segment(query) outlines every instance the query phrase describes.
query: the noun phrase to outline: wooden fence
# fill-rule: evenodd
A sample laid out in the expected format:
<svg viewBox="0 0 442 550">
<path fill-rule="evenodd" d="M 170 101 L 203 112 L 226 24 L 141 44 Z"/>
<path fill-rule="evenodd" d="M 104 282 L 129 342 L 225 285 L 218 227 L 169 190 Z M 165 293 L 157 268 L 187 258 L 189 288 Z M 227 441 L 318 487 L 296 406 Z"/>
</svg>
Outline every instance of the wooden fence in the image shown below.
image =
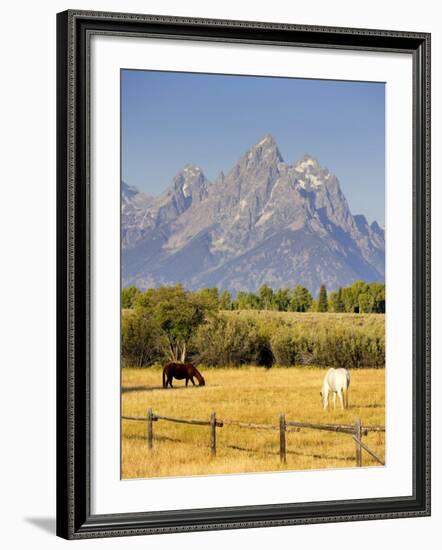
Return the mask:
<svg viewBox="0 0 442 550">
<path fill-rule="evenodd" d="M 146 417 L 122 416 L 122 420 L 142 421 L 147 423 L 147 442 L 149 450 L 153 448 L 153 442 L 154 438 L 153 429 L 153 423 L 160 420 L 170 422 L 186 424 L 198 426 L 206 426 L 210 428 L 210 448 L 212 457 L 216 456 L 216 429 L 229 425 L 249 429 L 259 429 L 279 431 L 279 453 L 281 462 L 286 464 L 287 458 L 287 433 L 300 431 L 306 429 L 325 431 L 347 434 L 351 436 L 355 443 L 355 460 L 358 467 L 362 467 L 362 451 L 364 450 L 376 460 L 380 465 L 385 465 L 384 460 L 380 457 L 362 441 L 362 437 L 367 435 L 371 432 L 385 432 L 385 426 L 363 426 L 360 419 L 356 419 L 354 425 L 323 424 L 292 421 L 286 420 L 285 414 L 280 414 L 278 425 L 249 423 L 232 420 L 217 420 L 216 413 L 212 412 L 209 420 L 201 420 L 177 418 L 160 415 L 149 409 Z"/>
</svg>

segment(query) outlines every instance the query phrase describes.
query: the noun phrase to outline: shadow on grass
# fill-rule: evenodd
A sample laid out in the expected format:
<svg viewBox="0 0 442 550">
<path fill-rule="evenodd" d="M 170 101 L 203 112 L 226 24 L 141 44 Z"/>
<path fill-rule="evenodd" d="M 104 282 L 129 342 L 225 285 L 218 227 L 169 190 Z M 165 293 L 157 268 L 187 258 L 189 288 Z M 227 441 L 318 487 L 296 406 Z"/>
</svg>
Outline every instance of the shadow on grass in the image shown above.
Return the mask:
<svg viewBox="0 0 442 550">
<path fill-rule="evenodd" d="M 156 442 L 160 442 L 165 441 L 179 443 L 187 443 L 179 438 L 175 438 L 161 435 L 156 435 L 154 438 L 154 443 Z M 131 434 L 129 435 L 125 435 L 124 438 L 126 440 L 146 441 L 146 437 L 145 435 L 135 434 Z"/>
<path fill-rule="evenodd" d="M 197 385 L 194 386 L 190 384 L 188 386 L 182 385 L 184 386 L 177 386 L 165 388 L 161 386 L 149 386 L 145 385 L 141 386 L 136 386 L 122 387 L 121 389 L 122 393 L 141 392 L 149 392 L 159 390 L 167 389 L 167 391 L 173 390 L 177 391 L 178 390 L 183 390 L 195 388 L 200 387 Z M 219 385 L 211 385 L 210 388 L 217 387 Z"/>
<path fill-rule="evenodd" d="M 279 456 L 279 451 L 274 451 L 262 449 L 244 447 L 237 445 L 224 444 L 222 445 L 218 445 L 217 448 L 224 449 L 230 449 L 242 452 L 273 456 Z M 347 457 L 305 453 L 296 451 L 286 450 L 287 455 L 293 455 L 312 458 L 328 460 L 355 461 L 354 456 Z M 153 441 L 166 441 L 183 443 L 189 445 L 193 445 L 193 443 L 184 441 L 177 438 L 172 438 L 165 436 L 156 436 Z M 130 436 L 126 439 L 146 439 L 145 436 Z"/>
<path fill-rule="evenodd" d="M 121 389 L 122 393 L 138 392 L 147 391 L 145 392 L 152 391 L 162 389 L 163 389 L 162 386 L 150 386 L 144 385 L 142 386 L 136 386 L 122 387 Z"/>
</svg>

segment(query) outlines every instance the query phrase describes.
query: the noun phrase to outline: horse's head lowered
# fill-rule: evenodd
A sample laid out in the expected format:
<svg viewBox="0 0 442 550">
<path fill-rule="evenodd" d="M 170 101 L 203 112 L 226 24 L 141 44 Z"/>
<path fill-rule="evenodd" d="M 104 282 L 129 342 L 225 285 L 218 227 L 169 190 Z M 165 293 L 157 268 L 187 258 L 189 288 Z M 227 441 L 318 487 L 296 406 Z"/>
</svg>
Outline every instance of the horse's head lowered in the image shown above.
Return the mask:
<svg viewBox="0 0 442 550">
<path fill-rule="evenodd" d="M 205 380 L 201 373 L 199 372 L 197 368 L 192 365 L 193 373 L 197 379 L 199 384 L 199 386 L 205 386 Z"/>
</svg>

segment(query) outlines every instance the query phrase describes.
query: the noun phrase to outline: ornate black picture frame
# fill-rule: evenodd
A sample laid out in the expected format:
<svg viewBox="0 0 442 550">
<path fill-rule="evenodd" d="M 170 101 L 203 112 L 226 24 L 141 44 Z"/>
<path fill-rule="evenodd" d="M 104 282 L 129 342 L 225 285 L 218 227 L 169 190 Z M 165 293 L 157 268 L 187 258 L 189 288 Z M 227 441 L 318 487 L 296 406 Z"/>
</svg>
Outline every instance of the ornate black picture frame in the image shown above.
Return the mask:
<svg viewBox="0 0 442 550">
<path fill-rule="evenodd" d="M 430 514 L 430 35 L 425 33 L 325 27 L 254 22 L 214 20 L 68 10 L 57 15 L 57 316 L 57 535 L 68 539 L 166 533 L 188 531 L 226 529 L 423 516 Z M 412 54 L 413 61 L 413 374 L 413 495 L 405 497 L 258 505 L 165 511 L 92 515 L 90 505 L 90 402 L 90 219 L 93 214 L 90 208 L 89 147 L 89 43 L 94 34 L 133 36 L 153 36 L 166 39 L 213 41 L 402 53 Z"/>
</svg>

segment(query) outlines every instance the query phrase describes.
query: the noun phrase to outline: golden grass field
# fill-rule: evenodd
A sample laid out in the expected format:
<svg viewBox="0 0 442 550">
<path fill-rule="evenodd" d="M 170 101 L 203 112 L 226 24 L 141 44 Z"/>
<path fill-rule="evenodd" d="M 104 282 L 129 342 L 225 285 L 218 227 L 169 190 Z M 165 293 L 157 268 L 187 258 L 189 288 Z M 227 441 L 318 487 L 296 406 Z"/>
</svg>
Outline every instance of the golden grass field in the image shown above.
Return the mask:
<svg viewBox="0 0 442 550">
<path fill-rule="evenodd" d="M 146 416 L 148 408 L 160 415 L 182 418 L 208 420 L 212 411 L 216 412 L 218 420 L 231 420 L 254 423 L 278 425 L 279 415 L 284 412 L 287 420 L 303 422 L 353 424 L 358 416 L 364 425 L 385 425 L 385 369 L 352 369 L 349 396 L 349 408 L 341 411 L 338 399 L 336 410 L 323 411 L 319 394 L 326 369 L 308 367 L 276 368 L 267 369 L 258 367 L 214 368 L 201 370 L 207 385 L 203 387 L 184 386 L 184 381 L 173 380 L 174 388 L 165 390 L 161 387 L 161 367 L 153 367 L 142 369 L 122 368 L 122 414 L 126 416 Z M 355 467 L 355 444 L 350 435 L 305 429 L 287 434 L 287 464 L 281 464 L 279 458 L 279 432 L 271 430 L 255 430 L 229 425 L 217 429 L 217 456 L 211 459 L 209 427 L 178 424 L 161 420 L 153 423 L 154 438 L 152 451 L 147 448 L 147 422 L 122 420 L 122 479 L 154 477 L 332 468 Z M 381 457 L 385 458 L 385 434 L 377 432 L 363 438 L 363 442 Z M 363 466 L 380 465 L 363 450 Z"/>
</svg>

